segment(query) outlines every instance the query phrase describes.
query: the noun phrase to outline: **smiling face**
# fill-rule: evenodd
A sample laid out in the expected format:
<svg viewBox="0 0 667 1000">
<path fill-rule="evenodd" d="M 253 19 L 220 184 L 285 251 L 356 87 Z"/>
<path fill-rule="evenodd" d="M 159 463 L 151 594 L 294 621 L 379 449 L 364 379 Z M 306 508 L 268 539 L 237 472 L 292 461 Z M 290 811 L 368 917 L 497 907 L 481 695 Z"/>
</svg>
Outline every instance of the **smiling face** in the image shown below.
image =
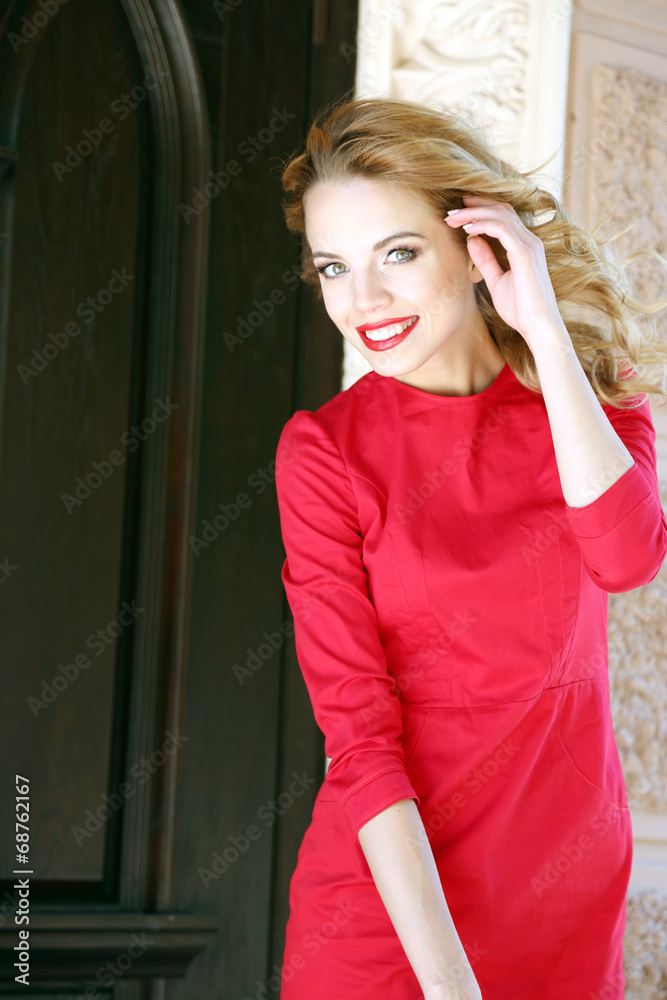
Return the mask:
<svg viewBox="0 0 667 1000">
<path fill-rule="evenodd" d="M 356 177 L 337 182 L 318 183 L 308 190 L 304 199 L 306 235 L 320 279 L 326 311 L 347 341 L 361 353 L 375 371 L 424 389 L 452 382 L 452 376 L 485 351 L 493 343 L 474 296 L 474 283 L 483 279 L 457 236 L 422 196 L 387 181 Z"/>
</svg>

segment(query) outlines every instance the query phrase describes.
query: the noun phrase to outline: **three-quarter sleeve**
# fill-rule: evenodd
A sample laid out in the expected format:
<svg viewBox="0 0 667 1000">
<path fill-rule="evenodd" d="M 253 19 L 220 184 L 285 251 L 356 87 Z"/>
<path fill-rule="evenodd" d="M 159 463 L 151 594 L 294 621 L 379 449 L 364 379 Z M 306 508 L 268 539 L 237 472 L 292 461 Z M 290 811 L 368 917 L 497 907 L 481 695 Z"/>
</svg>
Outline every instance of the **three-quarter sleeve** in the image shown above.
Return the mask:
<svg viewBox="0 0 667 1000">
<path fill-rule="evenodd" d="M 325 753 L 332 759 L 325 779 L 332 795 L 342 806 L 353 831 L 393 803 L 410 797 L 420 804 L 407 772 L 402 741 L 402 711 L 380 638 L 375 610 L 369 596 L 356 500 L 345 462 L 332 436 L 312 412 L 298 409 L 284 426 L 277 446 L 275 479 L 285 556 L 281 576 L 294 620 L 296 654 L 310 697 L 316 721 L 325 736 Z"/>
<path fill-rule="evenodd" d="M 615 430 L 633 457 L 634 463 L 618 480 L 593 502 L 581 507 L 566 506 L 570 524 L 578 542 L 586 570 L 599 587 L 611 593 L 625 592 L 644 585 L 655 578 L 667 554 L 667 523 L 660 499 L 656 465 L 655 432 L 648 399 L 645 394 L 639 407 L 621 408 L 605 404 L 603 408 Z"/>
</svg>

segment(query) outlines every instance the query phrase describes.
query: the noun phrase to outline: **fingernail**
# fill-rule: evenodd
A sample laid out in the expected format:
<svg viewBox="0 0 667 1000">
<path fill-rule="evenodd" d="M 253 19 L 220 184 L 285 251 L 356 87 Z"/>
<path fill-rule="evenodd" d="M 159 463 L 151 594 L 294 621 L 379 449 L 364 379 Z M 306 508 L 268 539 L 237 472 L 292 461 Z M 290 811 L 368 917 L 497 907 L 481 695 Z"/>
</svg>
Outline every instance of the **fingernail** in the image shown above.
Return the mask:
<svg viewBox="0 0 667 1000">
<path fill-rule="evenodd" d="M 457 213 L 461 211 L 460 209 L 456 209 L 452 210 L 449 210 L 447 213 L 448 216 L 457 214 Z"/>
<path fill-rule="evenodd" d="M 475 224 L 472 221 L 471 223 L 465 224 L 464 224 L 462 228 L 467 231 Z"/>
</svg>

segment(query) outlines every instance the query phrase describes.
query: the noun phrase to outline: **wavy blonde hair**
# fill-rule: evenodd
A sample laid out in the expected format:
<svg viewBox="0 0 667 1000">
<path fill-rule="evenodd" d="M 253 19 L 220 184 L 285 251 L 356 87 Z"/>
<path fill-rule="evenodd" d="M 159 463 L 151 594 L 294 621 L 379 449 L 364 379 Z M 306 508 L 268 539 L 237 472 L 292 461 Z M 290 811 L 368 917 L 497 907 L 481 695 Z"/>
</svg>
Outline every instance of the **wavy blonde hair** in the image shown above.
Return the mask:
<svg viewBox="0 0 667 1000">
<path fill-rule="evenodd" d="M 654 250 L 641 250 L 619 259 L 609 246 L 622 232 L 604 240 L 589 232 L 571 218 L 560 201 L 531 178 L 540 167 L 523 173 L 496 155 L 473 126 L 456 115 L 403 100 L 384 98 L 343 99 L 322 108 L 308 131 L 304 149 L 296 151 L 282 163 L 281 183 L 288 196 L 282 204 L 288 230 L 301 235 L 301 280 L 317 287 L 319 300 L 323 297 L 318 273 L 313 264 L 305 230 L 304 196 L 314 184 L 361 176 L 400 184 L 422 196 L 442 218 L 449 209 L 465 207 L 461 197 L 471 193 L 511 204 L 524 224 L 543 240 L 548 269 L 560 311 L 580 363 L 599 401 L 617 406 L 638 406 L 649 392 L 667 398 L 667 344 L 652 325 L 638 320 L 667 306 L 667 300 L 648 305 L 633 299 L 626 265 L 646 254 L 667 264 Z M 525 386 L 541 392 L 535 360 L 524 338 L 501 319 L 494 307 L 485 281 L 474 284 L 478 305 L 491 335 L 509 366 Z M 499 240 L 484 235 L 504 270 L 509 268 L 506 252 Z M 466 234 L 460 230 L 452 231 L 464 246 Z"/>
</svg>

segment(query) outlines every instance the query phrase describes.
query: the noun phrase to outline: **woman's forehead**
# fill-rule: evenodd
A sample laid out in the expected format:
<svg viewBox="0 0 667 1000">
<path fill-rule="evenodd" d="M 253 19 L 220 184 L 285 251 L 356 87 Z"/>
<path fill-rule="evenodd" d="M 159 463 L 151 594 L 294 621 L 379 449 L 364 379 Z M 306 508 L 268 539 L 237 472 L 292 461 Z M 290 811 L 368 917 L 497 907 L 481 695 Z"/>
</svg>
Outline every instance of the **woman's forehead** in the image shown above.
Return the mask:
<svg viewBox="0 0 667 1000">
<path fill-rule="evenodd" d="M 428 200 L 421 193 L 387 181 L 354 177 L 350 182 L 321 182 L 310 188 L 304 199 L 304 219 L 309 240 L 324 240 L 327 233 L 365 229 L 367 240 L 379 240 L 395 229 L 404 230 L 414 228 L 417 223 L 424 225 L 437 218 L 437 214 Z"/>
</svg>

